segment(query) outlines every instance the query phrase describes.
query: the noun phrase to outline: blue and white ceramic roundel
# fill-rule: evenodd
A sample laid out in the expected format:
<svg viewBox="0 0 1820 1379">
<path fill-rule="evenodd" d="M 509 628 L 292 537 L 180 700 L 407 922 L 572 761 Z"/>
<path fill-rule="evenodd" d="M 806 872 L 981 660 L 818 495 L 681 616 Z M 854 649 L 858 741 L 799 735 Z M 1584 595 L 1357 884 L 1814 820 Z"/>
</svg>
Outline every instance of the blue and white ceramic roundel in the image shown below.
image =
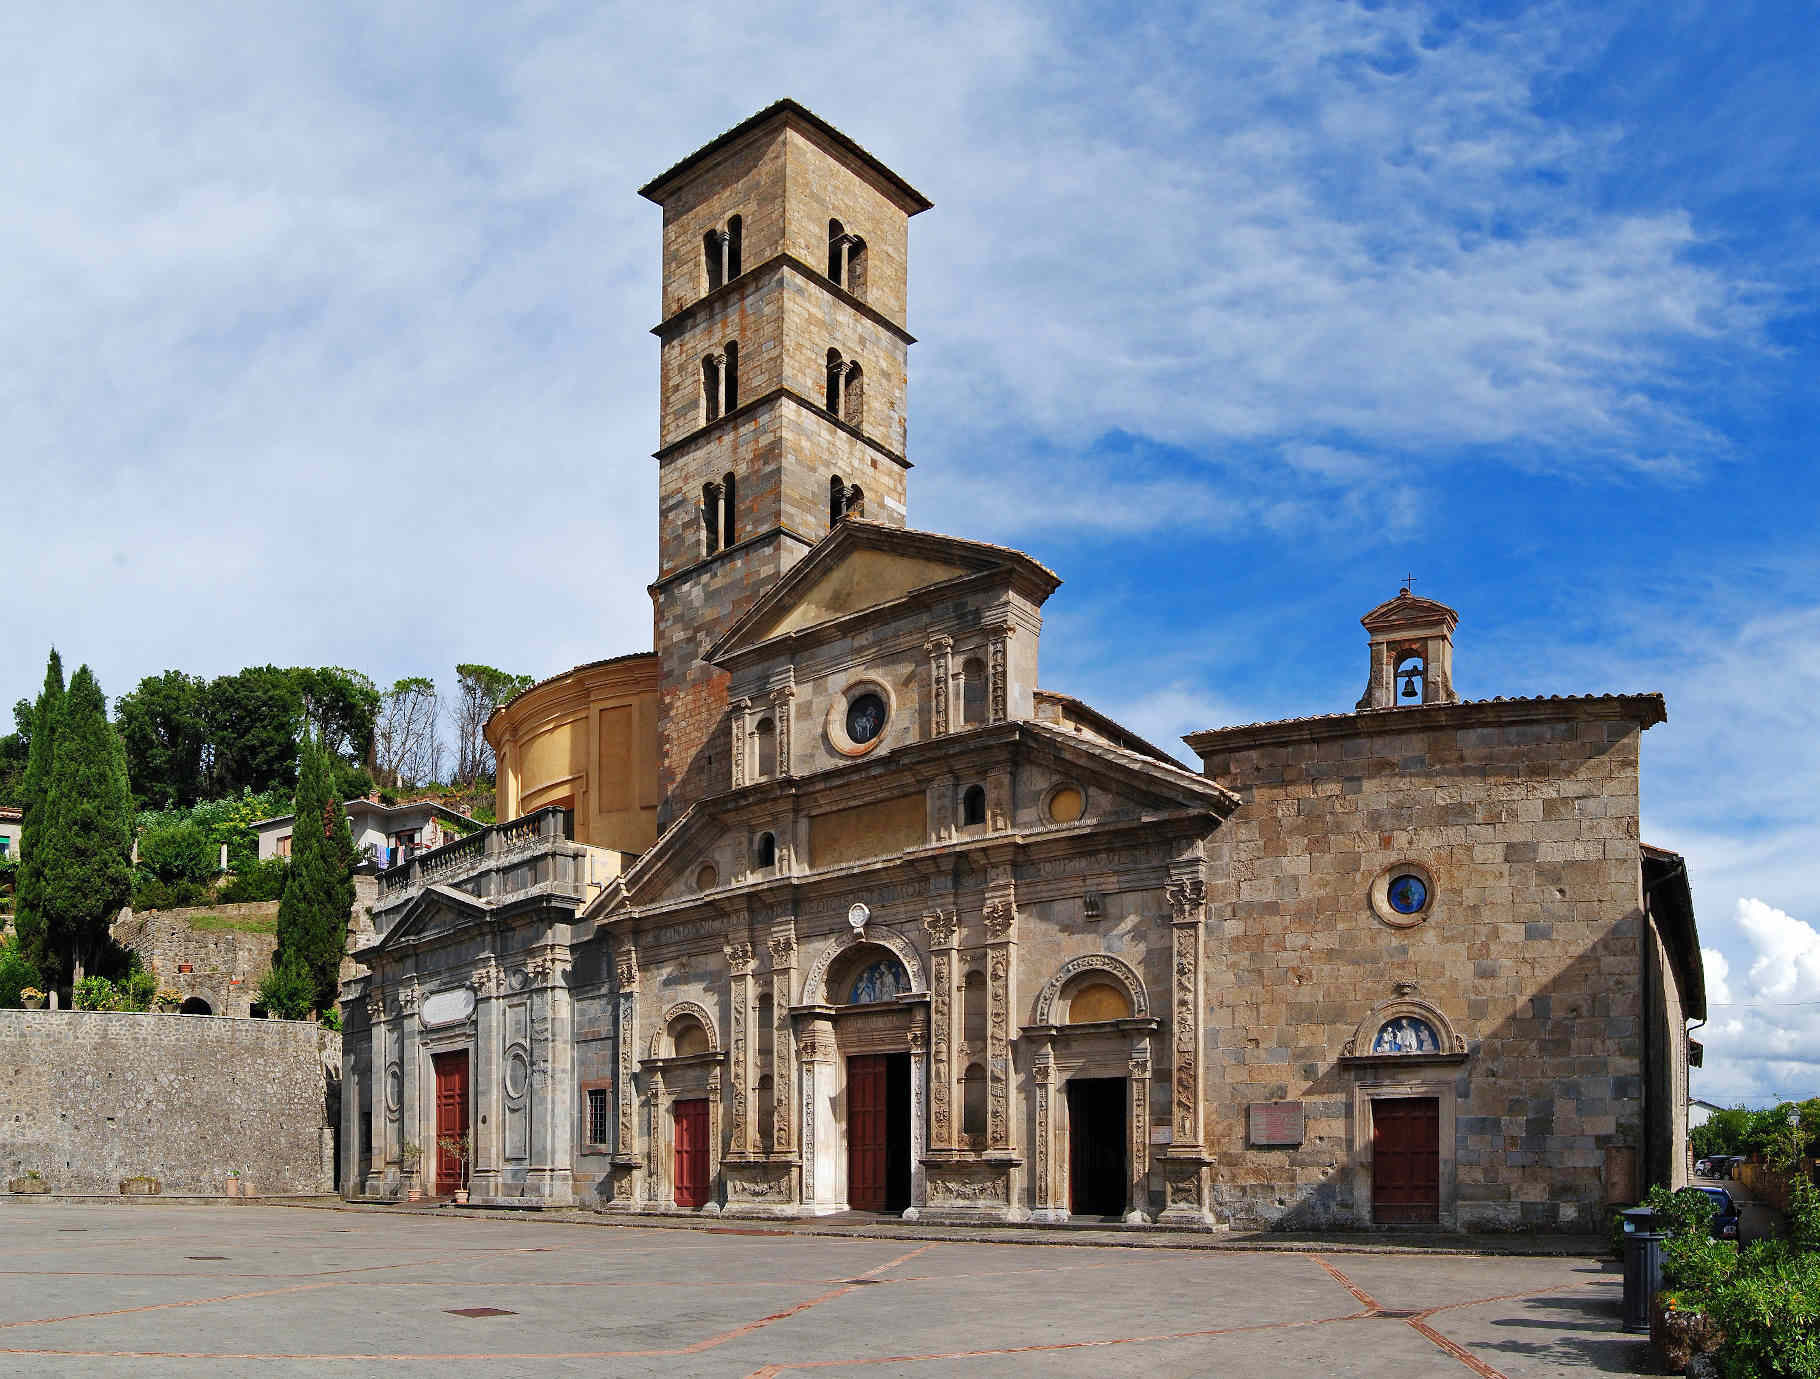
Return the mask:
<svg viewBox="0 0 1820 1379">
<path fill-rule="evenodd" d="M 1387 897 L 1390 905 L 1398 914 L 1411 915 L 1419 913 L 1425 908 L 1428 898 L 1427 886 L 1421 878 L 1405 872 L 1393 878 L 1389 883 Z"/>
</svg>

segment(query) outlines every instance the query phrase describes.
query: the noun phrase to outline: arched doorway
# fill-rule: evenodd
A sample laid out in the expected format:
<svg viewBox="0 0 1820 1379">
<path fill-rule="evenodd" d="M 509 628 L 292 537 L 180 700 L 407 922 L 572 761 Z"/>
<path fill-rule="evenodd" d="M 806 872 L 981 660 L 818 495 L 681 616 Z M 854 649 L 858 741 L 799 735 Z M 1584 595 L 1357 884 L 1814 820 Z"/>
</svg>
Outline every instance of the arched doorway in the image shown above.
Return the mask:
<svg viewBox="0 0 1820 1379">
<path fill-rule="evenodd" d="M 207 1000 L 199 996 L 191 996 L 182 1002 L 178 1013 L 186 1015 L 212 1015 L 212 1007 Z"/>
<path fill-rule="evenodd" d="M 1150 1013 L 1143 981 L 1127 963 L 1111 954 L 1087 954 L 1063 964 L 1038 995 L 1034 1023 L 1022 1031 L 1031 1051 L 1039 1167 L 1034 1177 L 1036 1220 L 1117 1217 L 1136 1224 L 1146 1221 L 1151 1083 L 1150 1048 L 1161 1022 Z"/>
<path fill-rule="evenodd" d="M 848 1204 L 854 1210 L 900 1213 L 911 1205 L 911 1058 L 907 1046 L 904 1051 L 845 1053 Z M 910 992 L 908 969 L 889 950 L 861 943 L 829 970 L 829 994 L 841 1011 L 863 1016 L 876 1006 L 895 1012 L 897 996 Z M 837 1040 L 843 1025 L 837 1021 Z"/>
</svg>

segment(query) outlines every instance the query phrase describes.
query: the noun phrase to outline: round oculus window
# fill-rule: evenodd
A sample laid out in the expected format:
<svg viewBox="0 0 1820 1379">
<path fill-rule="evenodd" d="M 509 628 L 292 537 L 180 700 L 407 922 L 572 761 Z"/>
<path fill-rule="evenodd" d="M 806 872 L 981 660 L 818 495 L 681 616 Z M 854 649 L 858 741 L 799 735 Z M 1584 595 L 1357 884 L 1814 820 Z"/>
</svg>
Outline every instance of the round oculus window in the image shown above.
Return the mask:
<svg viewBox="0 0 1820 1379">
<path fill-rule="evenodd" d="M 847 738 L 857 746 L 863 746 L 876 740 L 884 727 L 887 711 L 883 698 L 875 692 L 867 691 L 854 696 L 847 705 L 845 723 Z"/>
<path fill-rule="evenodd" d="M 1424 880 L 1415 874 L 1406 872 L 1394 876 L 1389 882 L 1386 892 L 1386 899 L 1391 908 L 1400 915 L 1413 916 L 1422 913 L 1428 902 L 1428 887 Z"/>
</svg>

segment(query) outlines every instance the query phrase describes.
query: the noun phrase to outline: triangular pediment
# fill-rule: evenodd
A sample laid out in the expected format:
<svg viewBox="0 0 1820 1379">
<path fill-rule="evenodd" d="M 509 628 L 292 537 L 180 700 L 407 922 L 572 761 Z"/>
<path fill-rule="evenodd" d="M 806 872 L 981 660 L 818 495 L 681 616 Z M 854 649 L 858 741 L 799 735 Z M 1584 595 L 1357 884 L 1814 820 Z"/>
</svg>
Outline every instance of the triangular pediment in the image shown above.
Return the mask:
<svg viewBox="0 0 1820 1379">
<path fill-rule="evenodd" d="M 478 898 L 444 885 L 434 884 L 427 887 L 417 896 L 379 942 L 378 947 L 382 951 L 432 942 L 444 933 L 452 933 L 489 913 L 488 906 Z"/>
<path fill-rule="evenodd" d="M 920 591 L 997 570 L 1022 581 L 1038 604 L 1061 582 L 1048 570 L 1022 552 L 971 541 L 848 518 L 817 545 L 747 612 L 707 657 L 716 661 L 758 644 L 868 610 L 897 603 Z"/>
<path fill-rule="evenodd" d="M 1390 631 L 1409 625 L 1441 623 L 1450 629 L 1458 623 L 1458 612 L 1447 605 L 1411 594 L 1408 590 L 1403 590 L 1394 598 L 1379 605 L 1366 614 L 1361 620 L 1363 626 L 1371 632 Z"/>
</svg>

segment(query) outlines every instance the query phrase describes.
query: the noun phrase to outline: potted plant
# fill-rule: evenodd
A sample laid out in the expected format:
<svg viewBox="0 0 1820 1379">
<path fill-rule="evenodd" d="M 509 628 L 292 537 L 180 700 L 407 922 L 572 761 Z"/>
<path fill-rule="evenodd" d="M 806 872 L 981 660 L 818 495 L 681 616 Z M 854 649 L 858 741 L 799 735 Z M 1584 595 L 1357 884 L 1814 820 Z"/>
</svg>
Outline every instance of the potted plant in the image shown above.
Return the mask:
<svg viewBox="0 0 1820 1379">
<path fill-rule="evenodd" d="M 469 1198 L 468 1185 L 468 1167 L 472 1151 L 472 1134 L 467 1132 L 457 1136 L 444 1136 L 439 1138 L 438 1145 L 443 1152 L 455 1158 L 458 1166 L 457 1186 L 453 1196 L 457 1205 L 467 1204 Z"/>
<path fill-rule="evenodd" d="M 43 991 L 33 986 L 26 986 L 19 991 L 23 1008 L 35 1010 L 45 1008 L 47 997 Z"/>
<path fill-rule="evenodd" d="M 413 1202 L 422 1200 L 423 1192 L 417 1177 L 418 1166 L 422 1155 L 421 1147 L 412 1141 L 406 1140 L 400 1145 L 400 1158 L 407 1181 L 407 1200 Z"/>
<path fill-rule="evenodd" d="M 27 1169 L 22 1177 L 9 1180 L 8 1187 L 10 1192 L 17 1195 L 49 1195 L 50 1185 L 36 1169 Z"/>
<path fill-rule="evenodd" d="M 226 1178 L 226 1197 L 235 1198 L 242 1196 L 241 1174 L 239 1169 L 229 1169 Z"/>
</svg>

